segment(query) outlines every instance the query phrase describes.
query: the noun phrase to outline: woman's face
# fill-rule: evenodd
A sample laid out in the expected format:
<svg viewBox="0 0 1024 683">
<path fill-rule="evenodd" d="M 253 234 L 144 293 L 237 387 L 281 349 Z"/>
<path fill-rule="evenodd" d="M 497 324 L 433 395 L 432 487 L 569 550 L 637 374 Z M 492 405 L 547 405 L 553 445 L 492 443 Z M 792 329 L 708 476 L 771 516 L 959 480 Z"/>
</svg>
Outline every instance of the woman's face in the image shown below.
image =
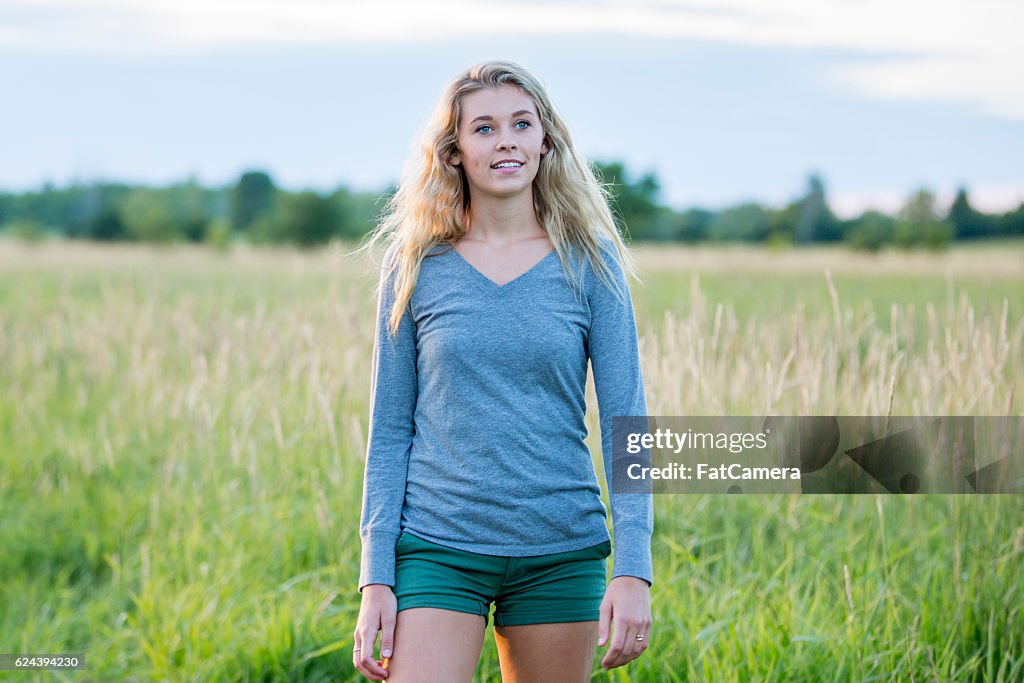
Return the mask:
<svg viewBox="0 0 1024 683">
<path fill-rule="evenodd" d="M 451 158 L 451 163 L 463 166 L 468 181 L 471 197 L 489 196 L 506 198 L 532 191 L 532 183 L 537 174 L 541 156 L 549 151 L 544 141 L 544 132 L 534 103 L 530 96 L 516 86 L 505 85 L 497 88 L 486 88 L 469 94 L 463 100 L 457 140 L 458 151 Z"/>
</svg>

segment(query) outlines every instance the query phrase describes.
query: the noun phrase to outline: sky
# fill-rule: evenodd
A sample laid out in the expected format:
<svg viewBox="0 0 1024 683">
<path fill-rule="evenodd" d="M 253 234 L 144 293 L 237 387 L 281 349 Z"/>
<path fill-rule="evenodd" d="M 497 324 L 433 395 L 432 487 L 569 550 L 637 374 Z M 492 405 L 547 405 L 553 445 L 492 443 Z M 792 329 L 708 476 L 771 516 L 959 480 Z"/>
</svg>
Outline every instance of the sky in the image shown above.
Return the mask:
<svg viewBox="0 0 1024 683">
<path fill-rule="evenodd" d="M 720 208 L 751 200 L 779 207 L 804 193 L 811 172 L 823 177 L 831 206 L 844 218 L 871 208 L 894 212 L 914 191 L 925 187 L 947 206 L 959 186 L 967 187 L 975 207 L 1000 212 L 1024 203 L 1024 42 L 1016 34 L 1024 19 L 1021 0 L 567 0 L 548 2 L 448 0 L 0 0 L 0 63 L 4 85 L 0 109 L 0 190 L 17 191 L 96 180 L 165 184 L 193 178 L 209 186 L 233 183 L 245 170 L 264 170 L 287 189 L 382 191 L 395 181 L 443 87 L 459 72 L 486 58 L 520 62 L 543 82 L 581 152 L 590 160 L 622 161 L 634 177 L 655 172 L 662 185 L 661 200 L 672 207 Z"/>
</svg>

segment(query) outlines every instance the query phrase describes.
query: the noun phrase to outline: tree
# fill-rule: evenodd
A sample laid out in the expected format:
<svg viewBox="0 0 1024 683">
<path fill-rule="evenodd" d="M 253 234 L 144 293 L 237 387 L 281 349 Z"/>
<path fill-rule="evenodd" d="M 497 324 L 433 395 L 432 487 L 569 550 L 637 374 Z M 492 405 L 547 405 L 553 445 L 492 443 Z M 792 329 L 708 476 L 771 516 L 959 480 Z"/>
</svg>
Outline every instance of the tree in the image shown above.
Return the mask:
<svg viewBox="0 0 1024 683">
<path fill-rule="evenodd" d="M 206 206 L 206 192 L 193 177 L 184 183 L 175 185 L 167 189 L 168 202 L 171 207 L 179 232 L 190 242 L 203 242 L 211 219 Z"/>
<path fill-rule="evenodd" d="M 823 180 L 816 173 L 809 176 L 806 194 L 796 202 L 796 213 L 795 238 L 798 243 L 807 243 L 813 241 L 835 241 L 842 238 L 842 224 L 831 211 L 827 202 Z"/>
<path fill-rule="evenodd" d="M 710 227 L 715 215 L 712 211 L 699 208 L 692 208 L 676 215 L 675 223 L 674 238 L 686 242 L 692 243 L 702 241 L 708 238 Z"/>
<path fill-rule="evenodd" d="M 801 207 L 800 200 L 789 204 L 781 209 L 775 210 L 769 209 L 767 213 L 766 240 L 774 244 L 791 244 L 796 241 L 796 227 L 800 219 Z"/>
<path fill-rule="evenodd" d="M 1001 235 L 1024 236 L 1024 203 L 1021 203 L 1015 210 L 1007 212 L 996 217 L 993 222 L 996 225 L 992 233 Z"/>
<path fill-rule="evenodd" d="M 231 196 L 230 223 L 233 231 L 245 231 L 257 220 L 272 213 L 274 209 L 277 191 L 271 178 L 267 173 L 260 171 L 250 171 L 243 174 L 232 191 Z"/>
<path fill-rule="evenodd" d="M 184 235 L 175 219 L 174 210 L 168 194 L 159 190 L 148 188 L 135 188 L 120 201 L 119 211 L 127 234 L 131 239 L 146 242 L 167 243 L 181 241 Z"/>
<path fill-rule="evenodd" d="M 956 239 L 972 239 L 987 236 L 992 232 L 993 224 L 991 217 L 976 211 L 970 204 L 967 191 L 964 187 L 960 187 L 947 215 L 947 221 L 953 226 Z"/>
<path fill-rule="evenodd" d="M 328 242 L 330 238 L 339 234 L 341 225 L 341 215 L 335 203 L 310 190 L 292 195 L 286 195 L 282 204 L 280 223 L 280 238 L 304 248 L 316 246 Z"/>
<path fill-rule="evenodd" d="M 847 223 L 844 229 L 843 240 L 850 247 L 857 250 L 873 252 L 879 251 L 883 246 L 892 241 L 896 226 L 896 220 L 888 215 L 875 211 L 867 211 L 859 217 Z"/>
<path fill-rule="evenodd" d="M 93 183 L 93 185 L 69 188 L 73 198 L 69 213 L 63 222 L 63 226 L 68 236 L 107 241 L 127 239 L 128 236 L 118 206 L 132 189 L 124 184 L 100 183 Z"/>
<path fill-rule="evenodd" d="M 936 249 L 945 247 L 953 236 L 953 227 L 951 223 L 939 219 L 936 208 L 935 194 L 926 189 L 920 189 L 909 199 L 899 214 L 899 223 L 896 228 L 894 240 L 898 246 L 907 247 L 922 244 L 930 248 Z"/>
<path fill-rule="evenodd" d="M 33 218 L 21 218 L 7 224 L 6 229 L 9 234 L 16 239 L 26 245 L 34 245 L 46 241 L 49 235 L 49 233 L 41 221 Z"/>
<path fill-rule="evenodd" d="M 717 213 L 709 227 L 709 235 L 713 240 L 732 241 L 761 241 L 768 235 L 768 214 L 763 207 L 755 203 L 749 202 L 736 206 L 727 208 Z"/>
<path fill-rule="evenodd" d="M 656 201 L 660 190 L 660 185 L 654 173 L 647 173 L 633 184 L 629 181 L 623 164 L 619 162 L 603 163 L 594 161 L 593 168 L 599 180 L 610 185 L 611 200 L 610 205 L 616 220 L 624 224 L 625 231 L 635 239 L 656 238 L 671 230 L 671 221 Z"/>
<path fill-rule="evenodd" d="M 128 233 L 116 208 L 111 206 L 106 206 L 87 225 L 84 233 L 85 237 L 96 240 L 106 241 L 122 240 L 128 238 Z"/>
<path fill-rule="evenodd" d="M 355 240 L 362 239 L 369 231 L 373 229 L 379 220 L 380 212 L 387 199 L 375 193 L 355 193 L 341 186 L 328 197 L 337 209 L 339 224 L 338 235 L 344 239 Z"/>
</svg>

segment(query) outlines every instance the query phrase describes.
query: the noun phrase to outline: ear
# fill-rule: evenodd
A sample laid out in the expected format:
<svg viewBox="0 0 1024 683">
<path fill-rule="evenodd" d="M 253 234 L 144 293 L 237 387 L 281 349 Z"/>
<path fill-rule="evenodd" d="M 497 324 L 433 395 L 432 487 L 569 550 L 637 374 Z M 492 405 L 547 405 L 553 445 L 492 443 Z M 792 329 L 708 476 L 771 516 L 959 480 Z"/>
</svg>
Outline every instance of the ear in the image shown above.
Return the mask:
<svg viewBox="0 0 1024 683">
<path fill-rule="evenodd" d="M 545 153 L 546 155 L 549 150 L 549 148 L 546 141 L 542 143 L 541 152 L 542 157 Z"/>
<path fill-rule="evenodd" d="M 461 164 L 461 157 L 460 153 L 456 152 L 449 156 L 449 163 L 454 166 L 457 166 Z"/>
</svg>

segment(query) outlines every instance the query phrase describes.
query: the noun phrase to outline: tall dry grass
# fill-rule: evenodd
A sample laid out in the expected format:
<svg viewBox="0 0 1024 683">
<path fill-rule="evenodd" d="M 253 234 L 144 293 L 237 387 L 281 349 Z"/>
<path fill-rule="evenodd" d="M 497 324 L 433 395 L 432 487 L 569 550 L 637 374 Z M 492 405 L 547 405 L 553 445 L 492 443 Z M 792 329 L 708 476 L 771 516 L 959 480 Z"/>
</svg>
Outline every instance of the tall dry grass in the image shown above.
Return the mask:
<svg viewBox="0 0 1024 683">
<path fill-rule="evenodd" d="M 78 680 L 356 680 L 348 660 L 358 601 L 358 525 L 373 321 L 374 267 L 329 253 L 241 250 L 224 257 L 189 249 L 167 250 L 44 244 L 33 249 L 0 245 L 0 607 L 0 651 L 87 652 L 90 670 Z M 659 496 L 656 502 L 654 635 L 649 655 L 617 674 L 619 680 L 910 680 L 1014 680 L 1024 673 L 1023 553 L 1024 509 L 1014 497 L 897 497 L 843 496 Z M 651 414 L 1021 414 L 1022 279 L 991 273 L 984 264 L 1018 256 L 973 251 L 951 290 L 945 256 L 912 266 L 913 301 L 891 298 L 889 284 L 906 285 L 907 272 L 840 268 L 831 252 L 707 254 L 638 250 L 649 285 L 634 289 Z M 776 287 L 782 298 L 751 302 L 740 280 L 756 275 L 758 287 Z M 477 680 L 495 680 L 498 669 L 490 635 Z M 597 419 L 590 385 L 590 444 L 597 455 Z M 791 279 L 794 259 L 802 263 L 801 279 Z"/>
<path fill-rule="evenodd" d="M 998 316 L 979 314 L 965 294 L 955 301 L 928 303 L 922 312 L 912 305 L 890 304 L 884 327 L 872 310 L 845 305 L 828 271 L 824 271 L 820 286 L 829 291 L 832 304 L 830 312 L 810 312 L 797 301 L 790 311 L 740 319 L 731 303 L 711 302 L 701 288 L 699 275 L 692 275 L 686 315 L 669 312 L 642 333 L 642 356 L 647 380 L 649 411 L 663 415 L 712 414 L 758 415 L 781 414 L 816 415 L 1020 415 L 1014 404 L 1015 392 L 1024 379 L 1021 350 L 1024 339 L 1024 319 L 1010 317 L 1009 299 L 1004 299 Z"/>
</svg>

